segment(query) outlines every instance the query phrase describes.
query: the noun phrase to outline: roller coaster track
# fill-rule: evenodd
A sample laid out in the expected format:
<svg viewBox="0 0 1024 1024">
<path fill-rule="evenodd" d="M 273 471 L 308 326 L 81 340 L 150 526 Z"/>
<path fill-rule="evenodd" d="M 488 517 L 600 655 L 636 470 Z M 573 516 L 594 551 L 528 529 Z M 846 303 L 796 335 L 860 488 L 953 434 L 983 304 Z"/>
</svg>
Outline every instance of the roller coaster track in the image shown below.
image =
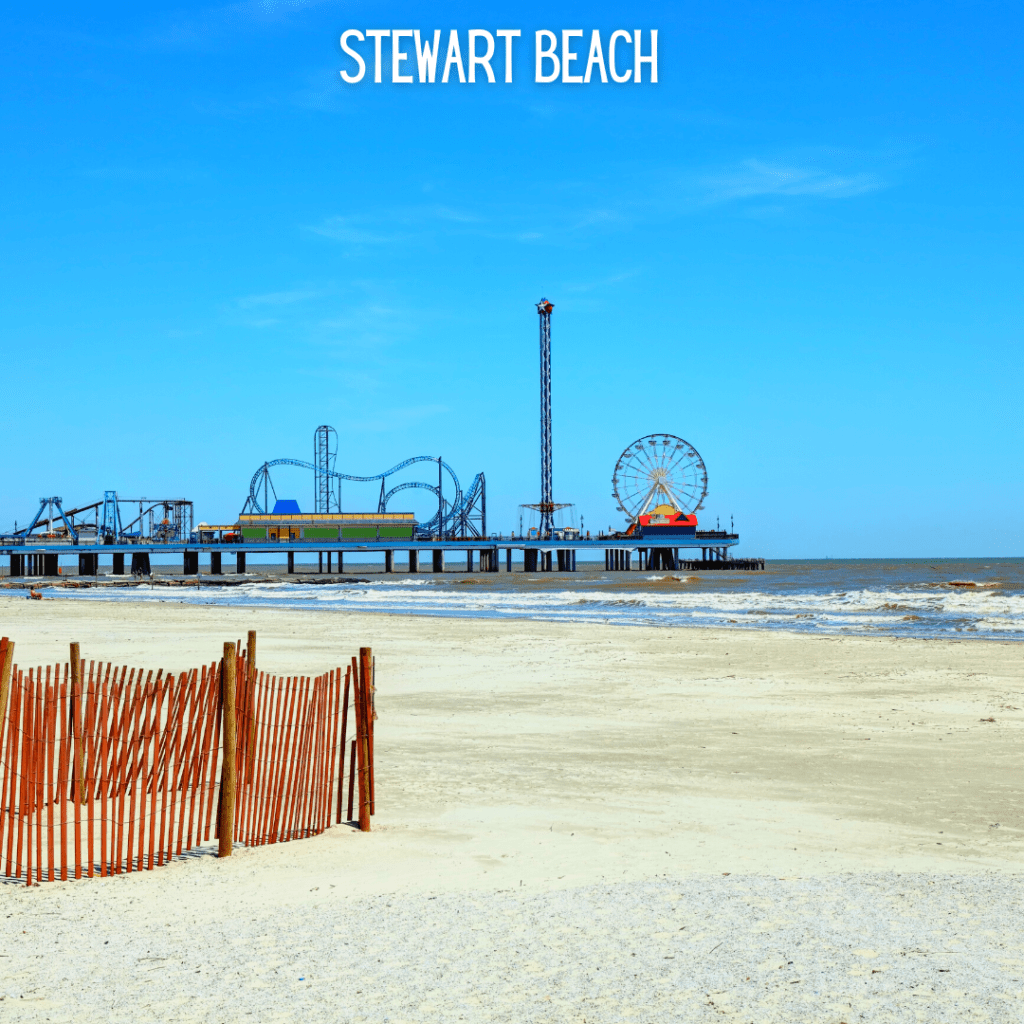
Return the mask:
<svg viewBox="0 0 1024 1024">
<path fill-rule="evenodd" d="M 386 479 L 416 463 L 429 462 L 436 465 L 439 460 L 428 455 L 408 458 L 380 474 L 361 476 L 342 473 L 332 470 L 320 470 L 312 463 L 302 460 L 284 458 L 265 462 L 251 478 L 248 498 L 242 513 L 266 514 L 269 492 L 274 491 L 269 471 L 275 466 L 290 466 L 310 470 L 332 479 L 365 483 L 381 480 L 381 494 L 378 505 L 378 513 L 386 513 L 388 503 L 397 492 L 409 489 L 425 489 L 440 497 L 444 507 L 428 521 L 418 525 L 416 533 L 432 537 L 441 533 L 452 536 L 475 534 L 482 536 L 485 532 L 485 480 L 483 472 L 477 474 L 468 492 L 464 494 L 455 471 L 441 459 L 441 465 L 448 474 L 454 487 L 454 497 L 450 500 L 439 495 L 439 486 L 420 481 L 406 481 L 385 492 Z M 474 524 L 477 517 L 481 520 L 479 530 Z M 439 516 L 443 521 L 443 530 L 439 530 Z M 262 504 L 259 493 L 261 488 L 264 492 Z"/>
</svg>

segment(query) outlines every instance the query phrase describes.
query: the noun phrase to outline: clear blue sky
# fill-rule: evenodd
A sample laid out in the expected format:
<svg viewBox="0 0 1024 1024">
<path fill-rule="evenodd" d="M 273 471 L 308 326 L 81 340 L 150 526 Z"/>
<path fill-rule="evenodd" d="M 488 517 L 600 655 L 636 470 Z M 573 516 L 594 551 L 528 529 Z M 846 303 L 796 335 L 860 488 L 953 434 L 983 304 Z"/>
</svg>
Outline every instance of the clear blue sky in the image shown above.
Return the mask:
<svg viewBox="0 0 1024 1024">
<path fill-rule="evenodd" d="M 3 463 L 0 525 L 28 519 L 42 493 L 88 503 L 109 487 L 129 495 L 190 497 L 205 521 L 233 520 L 255 469 L 268 457 L 310 458 L 317 423 L 337 427 L 345 471 L 372 474 L 411 454 L 443 454 L 465 480 L 486 471 L 491 529 L 514 527 L 518 502 L 539 499 L 537 299 L 553 299 L 555 498 L 576 502 L 590 528 L 615 524 L 609 477 L 622 448 L 654 430 L 684 435 L 704 455 L 711 486 L 703 521 L 734 514 L 745 554 L 775 557 L 1022 554 L 1022 442 L 1022 18 L 1019 4 L 804 3 L 496 4 L 268 3 L 20 6 L 3 14 L 0 277 Z M 521 29 L 513 84 L 342 85 L 344 28 Z M 534 84 L 533 33 L 538 28 L 659 29 L 659 84 Z M 311 505 L 312 480 L 282 477 L 280 491 Z M 350 508 L 374 504 L 373 488 L 345 493 Z"/>
</svg>

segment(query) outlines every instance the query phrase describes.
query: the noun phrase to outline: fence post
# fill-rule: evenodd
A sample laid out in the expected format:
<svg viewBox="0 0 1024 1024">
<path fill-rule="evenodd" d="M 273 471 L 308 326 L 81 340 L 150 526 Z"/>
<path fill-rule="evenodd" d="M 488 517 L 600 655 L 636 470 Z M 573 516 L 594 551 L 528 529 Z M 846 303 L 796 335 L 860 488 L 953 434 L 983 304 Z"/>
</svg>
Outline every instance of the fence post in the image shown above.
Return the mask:
<svg viewBox="0 0 1024 1024">
<path fill-rule="evenodd" d="M 236 718 L 235 709 L 236 669 L 236 644 L 225 642 L 221 672 L 221 690 L 223 733 L 223 754 L 220 791 L 219 844 L 219 857 L 231 856 L 232 851 L 236 778 Z"/>
<path fill-rule="evenodd" d="M 359 797 L 359 826 L 361 831 L 370 831 L 370 803 L 371 753 L 370 734 L 372 710 L 370 695 L 372 668 L 371 648 L 360 648 L 359 679 L 359 712 L 357 719 L 360 760 Z"/>
<path fill-rule="evenodd" d="M 247 755 L 250 762 L 255 758 L 257 743 L 257 733 L 255 685 L 257 679 L 256 664 L 256 630 L 249 630 L 247 638 L 247 669 L 246 690 L 249 702 L 249 720 L 248 724 L 249 740 Z"/>
<path fill-rule="evenodd" d="M 71 688 L 70 701 L 70 709 L 72 740 L 72 747 L 74 754 L 74 777 L 76 794 L 73 801 L 78 804 L 85 804 L 85 784 L 84 773 L 85 751 L 85 738 L 83 734 L 83 719 L 84 701 L 82 690 L 80 647 L 79 642 L 71 642 L 70 647 Z"/>
<path fill-rule="evenodd" d="M 256 630 L 249 630 L 247 637 L 247 669 L 249 677 L 250 682 L 255 676 L 256 642 Z"/>
<path fill-rule="evenodd" d="M 3 723 L 5 718 L 9 697 L 14 648 L 15 644 L 5 636 L 0 643 L 0 736 L 3 732 Z"/>
<path fill-rule="evenodd" d="M 376 715 L 375 710 L 375 657 L 370 656 L 369 660 L 370 668 L 370 674 L 368 720 L 369 786 L 370 814 L 375 815 L 375 774 L 374 751 L 374 736 Z"/>
</svg>

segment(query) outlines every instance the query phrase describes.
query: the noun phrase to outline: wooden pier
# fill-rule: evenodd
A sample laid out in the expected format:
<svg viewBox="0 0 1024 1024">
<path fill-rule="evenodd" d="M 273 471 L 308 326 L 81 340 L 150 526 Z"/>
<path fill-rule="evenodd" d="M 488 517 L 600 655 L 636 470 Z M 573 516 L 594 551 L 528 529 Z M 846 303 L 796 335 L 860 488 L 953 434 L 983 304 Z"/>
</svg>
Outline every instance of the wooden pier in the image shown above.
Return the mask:
<svg viewBox="0 0 1024 1024">
<path fill-rule="evenodd" d="M 740 540 L 736 534 L 706 533 L 684 542 L 673 538 L 672 547 L 652 547 L 641 538 L 620 535 L 542 540 L 511 537 L 405 540 L 399 544 L 382 539 L 361 543 L 294 540 L 279 542 L 132 544 L 74 545 L 66 543 L 0 545 L 0 556 L 9 557 L 8 577 L 53 577 L 75 573 L 67 562 L 77 561 L 77 576 L 126 575 L 126 555 L 130 555 L 130 575 L 151 576 L 153 556 L 181 558 L 181 575 L 223 577 L 233 555 L 235 574 L 247 574 L 247 556 L 267 556 L 286 563 L 288 574 L 310 571 L 296 561 L 312 559 L 313 571 L 321 575 L 343 574 L 345 553 L 351 559 L 382 558 L 384 573 L 396 573 L 399 550 L 408 551 L 407 573 L 444 573 L 460 563 L 465 572 L 575 573 L 578 556 L 591 562 L 603 554 L 605 572 L 764 570 L 764 558 L 731 559 L 728 552 Z M 512 554 L 521 551 L 521 562 L 514 567 Z"/>
</svg>

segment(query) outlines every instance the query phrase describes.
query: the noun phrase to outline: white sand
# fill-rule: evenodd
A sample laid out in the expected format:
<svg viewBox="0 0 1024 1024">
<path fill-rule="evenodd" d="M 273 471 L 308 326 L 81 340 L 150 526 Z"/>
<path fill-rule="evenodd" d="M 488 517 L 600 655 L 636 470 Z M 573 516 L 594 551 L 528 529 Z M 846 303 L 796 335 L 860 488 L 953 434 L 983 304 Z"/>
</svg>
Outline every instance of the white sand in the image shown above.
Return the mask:
<svg viewBox="0 0 1024 1024">
<path fill-rule="evenodd" d="M 0 888 L 0 1018 L 15 1020 L 180 1020 L 555 1021 L 682 1020 L 789 1021 L 1020 1020 L 1012 1005 L 1024 995 L 1020 864 L 1022 851 L 1020 646 L 1012 643 L 833 638 L 749 631 L 706 631 L 219 609 L 166 605 L 26 600 L 0 597 L 0 630 L 16 639 L 19 663 L 65 659 L 68 640 L 80 640 L 85 656 L 178 670 L 216 657 L 223 641 L 257 628 L 262 668 L 314 672 L 371 643 L 378 663 L 377 812 L 370 836 L 339 828 L 308 841 L 237 853 L 227 861 L 199 855 L 140 877 Z"/>
</svg>

